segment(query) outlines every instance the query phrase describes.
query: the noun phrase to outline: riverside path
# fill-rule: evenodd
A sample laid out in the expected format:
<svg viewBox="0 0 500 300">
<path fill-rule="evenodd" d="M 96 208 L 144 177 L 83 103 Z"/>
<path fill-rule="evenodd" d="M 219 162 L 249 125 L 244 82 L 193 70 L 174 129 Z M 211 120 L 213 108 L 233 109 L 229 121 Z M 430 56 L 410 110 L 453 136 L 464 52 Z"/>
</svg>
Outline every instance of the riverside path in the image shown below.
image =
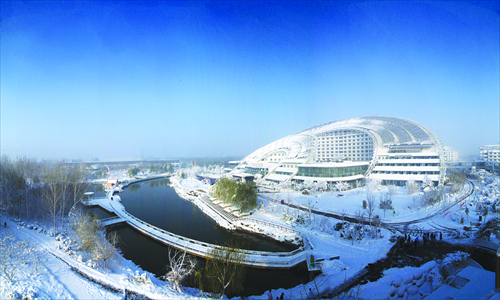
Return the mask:
<svg viewBox="0 0 500 300">
<path fill-rule="evenodd" d="M 118 197 L 113 197 L 114 190 L 110 190 L 105 198 L 101 198 L 82 201 L 85 206 L 99 206 L 108 211 L 116 214 L 112 223 L 124 222 L 140 232 L 160 242 L 199 257 L 208 258 L 215 247 L 221 249 L 219 245 L 207 243 L 180 236 L 147 223 L 139 219 L 127 212 L 125 208 L 120 202 Z M 307 250 L 303 247 L 301 247 L 291 252 L 275 252 L 257 251 L 242 249 L 237 250 L 245 254 L 245 259 L 240 263 L 246 266 L 260 268 L 291 268 L 307 260 Z"/>
</svg>

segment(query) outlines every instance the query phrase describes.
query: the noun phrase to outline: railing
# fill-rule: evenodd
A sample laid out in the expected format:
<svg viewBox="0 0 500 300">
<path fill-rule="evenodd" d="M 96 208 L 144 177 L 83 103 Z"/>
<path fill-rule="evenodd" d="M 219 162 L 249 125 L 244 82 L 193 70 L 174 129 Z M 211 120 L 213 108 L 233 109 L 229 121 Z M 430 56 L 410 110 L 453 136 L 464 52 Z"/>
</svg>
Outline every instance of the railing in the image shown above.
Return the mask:
<svg viewBox="0 0 500 300">
<path fill-rule="evenodd" d="M 101 225 L 104 226 L 108 226 L 114 224 L 125 222 L 127 221 L 121 218 L 122 217 L 115 216 L 113 217 L 111 217 L 100 220 Z"/>
<path fill-rule="evenodd" d="M 140 182 L 150 180 L 164 178 L 170 177 L 173 175 L 169 174 L 165 174 L 161 175 L 146 175 L 148 176 L 144 178 L 131 180 L 124 184 L 121 184 L 122 187 L 126 187 L 129 185 Z"/>
<path fill-rule="evenodd" d="M 126 211 L 123 205 L 108 198 L 109 204 L 116 214 L 123 219 L 129 224 L 141 232 L 155 239 L 195 255 L 205 257 L 209 257 L 213 249 L 225 250 L 224 248 L 218 245 L 202 242 L 174 234 L 147 223 L 137 218 Z M 239 252 L 246 254 L 247 257 L 241 263 L 247 265 L 266 267 L 292 267 L 306 259 L 306 254 L 303 247 L 290 252 L 273 252 L 255 251 L 243 249 L 238 249 Z M 115 207 L 116 204 L 121 205 L 120 209 Z M 112 196 L 112 190 L 107 194 Z"/>
<path fill-rule="evenodd" d="M 290 232 L 297 233 L 295 234 L 301 235 L 301 232 L 298 231 L 292 228 L 275 223 L 262 220 L 260 220 L 252 218 L 247 218 L 243 220 L 246 221 L 251 221 L 257 223 L 258 223 L 276 228 Z M 241 222 L 243 222 L 242 220 Z"/>
</svg>

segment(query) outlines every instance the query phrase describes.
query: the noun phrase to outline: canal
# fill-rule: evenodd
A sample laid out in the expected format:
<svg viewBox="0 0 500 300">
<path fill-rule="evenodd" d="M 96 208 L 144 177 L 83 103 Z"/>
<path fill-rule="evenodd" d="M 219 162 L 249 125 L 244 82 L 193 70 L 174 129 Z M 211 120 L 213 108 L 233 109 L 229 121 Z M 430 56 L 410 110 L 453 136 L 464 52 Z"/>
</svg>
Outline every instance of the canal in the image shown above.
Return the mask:
<svg viewBox="0 0 500 300">
<path fill-rule="evenodd" d="M 140 182 L 129 186 L 120 194 L 121 202 L 129 213 L 142 220 L 170 232 L 200 241 L 216 244 L 224 244 L 227 239 L 236 238 L 242 243 L 244 248 L 253 250 L 279 252 L 296 250 L 298 246 L 287 243 L 279 242 L 270 238 L 250 234 L 245 232 L 228 230 L 220 226 L 205 214 L 194 204 L 179 197 L 173 188 L 168 185 L 168 180 L 160 179 Z M 120 238 L 119 247 L 124 257 L 132 261 L 143 269 L 152 273 L 158 277 L 165 275 L 168 262 L 168 247 L 161 243 L 146 236 L 127 225 L 121 225 L 110 228 L 110 230 L 116 231 Z M 270 289 L 289 288 L 311 280 L 306 264 L 302 263 L 294 268 L 281 270 L 246 268 L 245 286 L 243 296 L 261 294 Z M 89 208 L 89 212 L 104 218 L 113 216 L 107 212 L 97 207 Z M 104 196 L 104 192 L 97 187 L 95 197 Z M 187 286 L 196 287 L 193 280 L 188 280 Z M 204 265 L 204 259 L 198 258 L 200 267 Z"/>
</svg>

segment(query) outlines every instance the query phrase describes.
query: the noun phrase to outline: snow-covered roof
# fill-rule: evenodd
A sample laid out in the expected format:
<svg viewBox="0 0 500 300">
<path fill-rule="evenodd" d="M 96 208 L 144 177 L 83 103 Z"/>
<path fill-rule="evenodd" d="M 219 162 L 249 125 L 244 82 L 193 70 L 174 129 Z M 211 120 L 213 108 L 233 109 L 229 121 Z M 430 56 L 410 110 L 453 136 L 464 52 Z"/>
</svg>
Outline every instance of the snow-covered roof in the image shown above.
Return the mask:
<svg viewBox="0 0 500 300">
<path fill-rule="evenodd" d="M 357 117 L 339 120 L 328 123 L 318 125 L 291 135 L 287 136 L 258 149 L 243 159 L 246 162 L 258 162 L 274 152 L 279 151 L 285 151 L 285 156 L 282 162 L 290 162 L 296 160 L 302 160 L 304 163 L 312 159 L 315 142 L 315 137 L 324 133 L 340 130 L 358 130 L 367 133 L 374 138 L 375 143 L 374 147 L 379 147 L 393 145 L 428 145 L 437 146 L 436 151 L 440 151 L 441 144 L 439 140 L 433 133 L 423 126 L 413 121 L 397 117 L 379 116 L 366 116 L 364 117 Z"/>
<path fill-rule="evenodd" d="M 290 178 L 290 175 L 273 174 L 271 174 L 266 177 L 267 180 L 275 181 L 279 181 L 281 182 L 286 180 Z"/>
</svg>

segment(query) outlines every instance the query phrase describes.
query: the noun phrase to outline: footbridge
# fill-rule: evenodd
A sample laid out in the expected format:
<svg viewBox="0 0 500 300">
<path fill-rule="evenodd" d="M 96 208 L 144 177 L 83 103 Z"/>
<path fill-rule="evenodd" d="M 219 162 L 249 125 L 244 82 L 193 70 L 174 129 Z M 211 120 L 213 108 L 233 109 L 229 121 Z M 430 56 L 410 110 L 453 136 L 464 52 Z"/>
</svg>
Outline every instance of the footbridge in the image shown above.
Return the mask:
<svg viewBox="0 0 500 300">
<path fill-rule="evenodd" d="M 128 224 L 140 232 L 154 239 L 167 245 L 199 257 L 208 258 L 215 247 L 222 250 L 222 246 L 203 242 L 184 237 L 167 231 L 147 223 L 135 217 L 126 211 L 125 207 L 119 202 L 119 197 L 113 196 L 113 191 L 109 191 L 106 198 L 93 199 L 82 201 L 83 204 L 89 206 L 99 206 L 108 211 L 117 215 L 114 217 L 103 220 L 103 225 L 108 225 L 123 222 Z M 245 254 L 245 258 L 241 263 L 246 266 L 260 268 L 291 268 L 301 263 L 306 261 L 308 257 L 305 247 L 301 247 L 291 252 L 275 252 L 257 251 L 242 249 L 238 250 Z"/>
</svg>

